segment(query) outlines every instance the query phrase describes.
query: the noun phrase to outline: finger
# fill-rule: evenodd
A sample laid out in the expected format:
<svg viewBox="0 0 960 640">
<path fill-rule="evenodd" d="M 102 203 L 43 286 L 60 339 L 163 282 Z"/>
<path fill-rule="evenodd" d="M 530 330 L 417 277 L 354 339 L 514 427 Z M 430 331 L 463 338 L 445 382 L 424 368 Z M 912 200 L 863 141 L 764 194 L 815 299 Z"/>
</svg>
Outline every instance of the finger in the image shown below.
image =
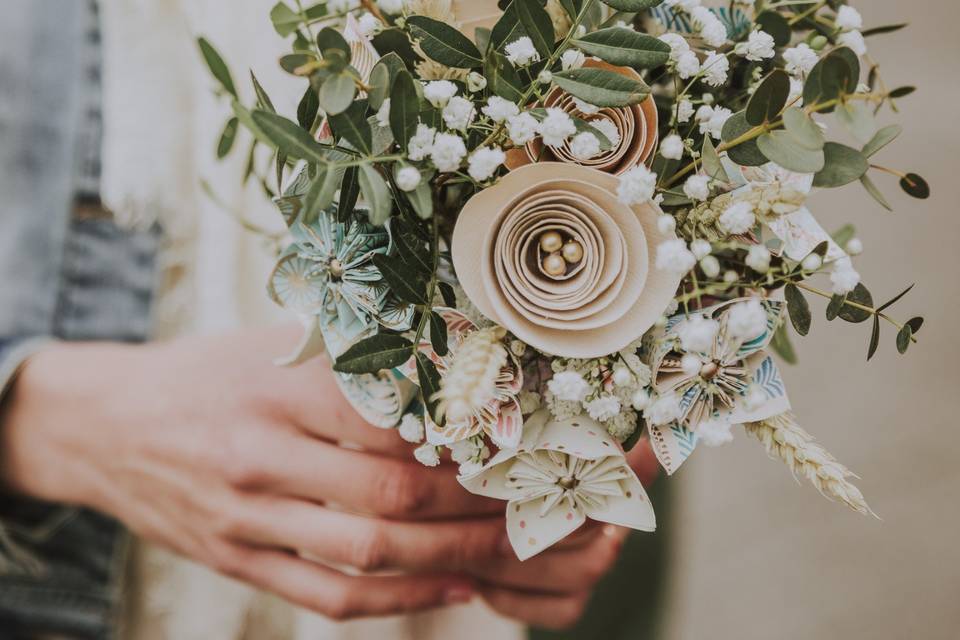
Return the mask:
<svg viewBox="0 0 960 640">
<path fill-rule="evenodd" d="M 637 475 L 642 484 L 646 487 L 651 486 L 658 476 L 660 472 L 660 466 L 651 445 L 648 437 L 644 436 L 627 455 L 628 462 Z"/>
<path fill-rule="evenodd" d="M 377 454 L 350 450 L 297 433 L 281 431 L 271 436 L 270 446 L 275 454 L 257 458 L 254 469 L 247 470 L 250 477 L 238 477 L 238 488 L 298 497 L 326 503 L 335 503 L 343 510 L 399 519 L 424 519 L 474 516 L 503 513 L 504 502 L 468 493 L 456 480 L 457 468 L 449 464 L 430 469 L 410 458 L 405 460 Z"/>
<path fill-rule="evenodd" d="M 234 577 L 274 593 L 292 602 L 338 621 L 363 617 L 396 615 L 470 601 L 474 593 L 473 584 L 457 576 L 433 575 L 374 577 L 347 576 L 337 571 L 279 551 L 239 548 L 233 553 L 234 557 L 225 572 Z"/>
<path fill-rule="evenodd" d="M 613 566 L 619 554 L 625 534 L 616 527 L 604 526 L 602 535 L 597 535 L 586 545 L 572 549 L 560 549 L 552 548 L 523 562 L 506 559 L 487 563 L 468 572 L 487 584 L 502 588 L 511 588 L 556 595 L 576 593 L 591 589 Z"/>
<path fill-rule="evenodd" d="M 493 609 L 502 615 L 537 627 L 560 630 L 573 626 L 582 616 L 589 596 L 588 592 L 561 596 L 526 593 L 508 589 L 480 586 L 479 593 Z"/>
<path fill-rule="evenodd" d="M 244 501 L 244 514 L 224 526 L 223 536 L 233 541 L 298 551 L 327 564 L 352 567 L 366 573 L 390 570 L 429 571 L 435 570 L 455 571 L 489 562 L 504 556 L 505 525 L 503 517 L 415 523 L 382 520 L 336 511 L 307 502 L 270 498 L 251 498 Z"/>
</svg>

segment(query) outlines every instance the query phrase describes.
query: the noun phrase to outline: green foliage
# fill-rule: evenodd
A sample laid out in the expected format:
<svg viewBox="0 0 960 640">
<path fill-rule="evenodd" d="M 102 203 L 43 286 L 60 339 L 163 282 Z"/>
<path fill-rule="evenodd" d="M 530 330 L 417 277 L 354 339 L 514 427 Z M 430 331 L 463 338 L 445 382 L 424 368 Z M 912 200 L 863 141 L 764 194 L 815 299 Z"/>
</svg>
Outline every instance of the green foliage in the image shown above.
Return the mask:
<svg viewBox="0 0 960 640">
<path fill-rule="evenodd" d="M 336 359 L 333 369 L 342 373 L 355 374 L 376 373 L 382 370 L 394 368 L 406 362 L 411 356 L 413 352 L 413 343 L 405 337 L 399 335 L 382 333 L 357 342 Z"/>
<path fill-rule="evenodd" d="M 649 95 L 651 89 L 641 81 L 632 79 L 612 71 L 596 68 L 581 68 L 553 73 L 553 82 L 563 90 L 593 105 L 600 107 L 621 107 L 639 103 Z"/>
<path fill-rule="evenodd" d="M 930 195 L 930 188 L 926 181 L 920 176 L 914 173 L 907 173 L 899 182 L 901 189 L 909 195 L 918 199 L 927 199 Z"/>
<path fill-rule="evenodd" d="M 370 155 L 372 151 L 372 131 L 366 117 L 367 107 L 366 101 L 362 100 L 353 102 L 347 110 L 335 115 L 331 115 L 329 119 L 332 131 L 338 139 L 346 140 L 354 149 L 364 155 Z"/>
<path fill-rule="evenodd" d="M 319 90 L 318 96 L 320 105 L 328 115 L 336 115 L 346 110 L 353 102 L 357 91 L 355 79 L 347 69 L 338 73 L 333 74 L 324 80 Z"/>
<path fill-rule="evenodd" d="M 815 174 L 813 186 L 823 188 L 833 188 L 846 185 L 862 178 L 869 169 L 869 163 L 862 153 L 850 147 L 834 142 L 827 142 L 823 149 L 825 159 L 824 168 Z"/>
<path fill-rule="evenodd" d="M 654 68 L 664 64 L 669 60 L 670 47 L 662 41 L 646 34 L 642 34 L 630 28 L 616 27 L 608 27 L 585 35 L 573 41 L 573 45 L 590 55 L 594 55 L 611 64 L 632 67 L 636 69 Z"/>
<path fill-rule="evenodd" d="M 768 162 L 767 157 L 760 151 L 756 138 L 731 147 L 728 151 L 729 158 L 739 164 L 746 166 L 761 166 Z M 730 117 L 722 127 L 721 138 L 724 143 L 729 143 L 745 134 L 753 128 L 747 121 L 745 112 L 741 111 Z"/>
<path fill-rule="evenodd" d="M 327 163 L 326 152 L 322 145 L 316 142 L 308 132 L 295 123 L 281 116 L 265 111 L 257 110 L 252 113 L 253 122 L 263 134 L 270 144 L 289 157 L 295 159 L 303 159 L 317 163 Z"/>
<path fill-rule="evenodd" d="M 201 37 L 197 41 L 203 57 L 211 73 L 225 91 L 236 99 L 238 95 L 229 69 L 220 55 L 217 51 L 206 39 Z"/>
<path fill-rule="evenodd" d="M 757 147 L 764 156 L 784 168 L 800 173 L 815 173 L 823 169 L 825 162 L 825 155 L 823 150 L 811 150 L 797 144 L 788 131 L 779 130 L 761 135 L 757 140 Z"/>
<path fill-rule="evenodd" d="M 483 62 L 481 53 L 470 40 L 455 28 L 442 22 L 423 16 L 410 16 L 407 20 L 407 24 L 425 54 L 435 61 L 447 66 L 457 68 L 471 68 L 481 66 Z"/>
<path fill-rule="evenodd" d="M 372 224 L 383 225 L 389 218 L 393 208 L 393 201 L 389 188 L 380 173 L 371 164 L 362 164 L 359 171 L 358 178 L 361 193 L 370 207 L 369 217 Z"/>
<path fill-rule="evenodd" d="M 420 103 L 415 83 L 411 73 L 404 71 L 400 71 L 395 78 L 390 96 L 390 104 L 389 123 L 395 139 L 400 145 L 405 151 L 411 137 L 415 134 L 419 119 Z"/>
<path fill-rule="evenodd" d="M 606 4 L 616 10 L 635 13 L 656 7 L 663 3 L 663 0 L 601 0 Z"/>
<path fill-rule="evenodd" d="M 788 313 L 795 330 L 802 336 L 806 336 L 809 332 L 812 318 L 810 310 L 809 304 L 797 286 L 791 283 L 785 286 L 785 296 L 787 303 Z"/>
<path fill-rule="evenodd" d="M 555 36 L 552 21 L 550 17 L 539 0 L 512 0 L 512 4 L 515 8 L 520 22 L 539 53 L 545 59 L 551 55 L 555 48 Z"/>
<path fill-rule="evenodd" d="M 757 88 L 747 105 L 745 115 L 747 123 L 754 126 L 772 122 L 777 118 L 786 105 L 790 91 L 790 79 L 788 74 L 780 69 L 776 69 L 767 76 Z"/>
</svg>

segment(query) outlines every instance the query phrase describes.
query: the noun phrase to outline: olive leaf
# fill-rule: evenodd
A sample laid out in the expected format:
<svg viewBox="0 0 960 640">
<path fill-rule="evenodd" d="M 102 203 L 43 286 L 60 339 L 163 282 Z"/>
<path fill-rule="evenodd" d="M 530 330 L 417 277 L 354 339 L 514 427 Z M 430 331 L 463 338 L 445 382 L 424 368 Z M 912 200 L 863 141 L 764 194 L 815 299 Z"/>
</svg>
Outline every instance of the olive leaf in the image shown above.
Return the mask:
<svg viewBox="0 0 960 640">
<path fill-rule="evenodd" d="M 412 354 L 413 343 L 403 336 L 392 334 L 379 334 L 360 341 L 353 345 L 337 358 L 333 369 L 341 373 L 356 374 L 375 373 L 381 370 L 394 368 L 406 362 Z"/>
<path fill-rule="evenodd" d="M 251 117 L 257 128 L 271 144 L 290 158 L 301 159 L 317 163 L 327 163 L 326 151 L 323 146 L 316 142 L 308 132 L 297 124 L 281 116 L 263 110 L 255 110 Z"/>
<path fill-rule="evenodd" d="M 239 98 L 229 69 L 221 56 L 218 52 L 206 39 L 201 37 L 197 41 L 199 47 L 202 55 L 215 79 L 217 80 L 225 91 L 235 98 Z"/>
<path fill-rule="evenodd" d="M 378 269 L 392 292 L 404 302 L 422 305 L 427 304 L 427 283 L 422 271 L 407 263 L 398 257 L 393 257 L 375 253 L 372 258 L 374 264 Z"/>
<path fill-rule="evenodd" d="M 665 42 L 646 34 L 642 34 L 631 28 L 619 27 L 610 27 L 592 32 L 574 40 L 572 44 L 588 54 L 596 56 L 610 64 L 633 67 L 638 69 L 653 68 L 663 65 L 669 60 L 670 48 Z"/>
<path fill-rule="evenodd" d="M 643 82 L 606 69 L 592 68 L 577 68 L 553 74 L 553 81 L 560 88 L 578 98 L 598 107 L 621 107 L 636 104 L 644 100 L 650 93 L 649 87 Z"/>
<path fill-rule="evenodd" d="M 380 173 L 370 164 L 361 164 L 358 179 L 361 192 L 370 208 L 369 218 L 371 223 L 375 225 L 383 225 L 389 218 L 392 211 L 393 203 L 389 188 Z"/>
<path fill-rule="evenodd" d="M 419 119 L 420 104 L 415 84 L 412 75 L 406 71 L 400 71 L 395 78 L 390 95 L 390 110 L 389 117 L 390 127 L 395 139 L 400 145 L 402 149 L 406 150 L 410 139 L 415 133 Z"/>
<path fill-rule="evenodd" d="M 547 58 L 553 53 L 555 46 L 555 34 L 551 18 L 539 0 L 513 0 L 512 4 L 515 8 L 520 22 L 534 46 L 543 58 Z"/>
<path fill-rule="evenodd" d="M 418 40 L 423 53 L 432 59 L 448 67 L 461 68 L 469 68 L 481 66 L 483 62 L 482 56 L 476 46 L 468 38 L 455 28 L 445 23 L 420 15 L 415 15 L 407 18 L 406 22 L 414 37 Z"/>
</svg>

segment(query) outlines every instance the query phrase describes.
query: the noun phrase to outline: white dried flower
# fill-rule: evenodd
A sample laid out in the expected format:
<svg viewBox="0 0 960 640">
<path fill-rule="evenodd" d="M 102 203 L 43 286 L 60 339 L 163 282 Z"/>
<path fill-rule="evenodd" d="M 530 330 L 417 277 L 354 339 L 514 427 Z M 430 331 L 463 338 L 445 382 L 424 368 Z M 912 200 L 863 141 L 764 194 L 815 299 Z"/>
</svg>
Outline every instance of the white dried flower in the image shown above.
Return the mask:
<svg viewBox="0 0 960 640">
<path fill-rule="evenodd" d="M 818 54 L 806 43 L 801 43 L 796 46 L 784 50 L 783 55 L 785 63 L 786 72 L 796 75 L 809 73 L 819 60 Z"/>
<path fill-rule="evenodd" d="M 594 115 L 600 112 L 601 108 L 594 105 L 584 101 L 576 97 L 573 97 L 573 101 L 578 111 L 585 115 Z"/>
<path fill-rule="evenodd" d="M 448 80 L 435 80 L 425 83 L 423 92 L 424 97 L 436 108 L 443 108 L 452 97 L 456 95 L 457 91 L 456 85 L 452 82 Z"/>
<path fill-rule="evenodd" d="M 514 103 L 498 96 L 490 96 L 487 101 L 487 105 L 482 108 L 482 112 L 493 121 L 497 123 L 501 123 L 510 118 L 519 114 L 519 107 Z"/>
<path fill-rule="evenodd" d="M 688 123 L 695 112 L 692 102 L 688 100 L 681 100 L 677 106 L 677 123 Z"/>
<path fill-rule="evenodd" d="M 576 127 L 569 114 L 557 107 L 550 107 L 546 109 L 546 115 L 540 123 L 538 129 L 543 141 L 547 146 L 556 147 L 562 146 L 567 139 L 576 133 Z"/>
<path fill-rule="evenodd" d="M 748 251 L 746 262 L 747 266 L 759 273 L 765 273 L 770 269 L 771 255 L 767 248 L 761 245 L 752 245 Z"/>
<path fill-rule="evenodd" d="M 698 174 L 689 177 L 685 182 L 683 187 L 683 191 L 686 196 L 693 200 L 705 201 L 709 197 L 710 189 L 710 180 L 709 176 Z"/>
<path fill-rule="evenodd" d="M 848 258 L 841 258 L 835 262 L 830 278 L 834 295 L 846 295 L 852 292 L 860 281 L 860 274 L 852 267 L 852 261 Z"/>
<path fill-rule="evenodd" d="M 508 117 L 507 122 L 507 131 L 512 143 L 518 146 L 525 145 L 536 137 L 539 125 L 538 121 L 530 113 L 521 113 L 517 115 Z"/>
<path fill-rule="evenodd" d="M 421 181 L 422 177 L 418 169 L 411 166 L 405 166 L 398 170 L 396 176 L 396 185 L 403 191 L 408 192 L 412 191 L 418 187 Z"/>
<path fill-rule="evenodd" d="M 713 87 L 719 87 L 727 82 L 730 65 L 729 59 L 725 55 L 714 52 L 710 52 L 702 65 L 704 81 L 709 85 Z"/>
<path fill-rule="evenodd" d="M 707 23 L 703 26 L 700 32 L 701 37 L 708 46 L 715 47 L 720 47 L 726 44 L 728 37 L 728 32 L 726 26 L 719 19 L 715 18 L 714 20 Z"/>
<path fill-rule="evenodd" d="M 804 270 L 810 272 L 818 270 L 822 266 L 823 262 L 822 257 L 815 253 L 811 253 L 802 260 L 801 265 Z"/>
<path fill-rule="evenodd" d="M 616 125 L 612 121 L 605 119 L 597 119 L 589 122 L 590 126 L 597 130 L 608 139 L 612 147 L 616 147 L 621 142 L 621 135 Z"/>
<path fill-rule="evenodd" d="M 570 48 L 564 51 L 561 56 L 561 65 L 563 70 L 568 70 L 582 67 L 586 59 L 586 58 L 583 52 L 577 49 Z"/>
<path fill-rule="evenodd" d="M 431 152 L 435 140 L 436 130 L 424 124 L 419 123 L 415 132 L 408 143 L 408 155 L 411 160 L 418 161 L 425 159 Z"/>
<path fill-rule="evenodd" d="M 687 353 L 681 357 L 681 369 L 685 375 L 692 377 L 698 375 L 703 365 L 702 361 L 698 356 L 691 353 Z"/>
<path fill-rule="evenodd" d="M 649 201 L 653 198 L 656 189 L 657 175 L 645 166 L 639 165 L 620 175 L 617 193 L 618 200 L 622 203 L 628 205 L 641 204 Z"/>
<path fill-rule="evenodd" d="M 709 255 L 712 248 L 710 242 L 703 239 L 695 239 L 690 244 L 690 251 L 694 254 L 695 258 L 699 260 Z"/>
<path fill-rule="evenodd" d="M 584 404 L 584 406 L 591 418 L 598 421 L 603 422 L 611 419 L 620 413 L 621 407 L 620 401 L 616 396 L 608 394 L 604 394 Z"/>
<path fill-rule="evenodd" d="M 700 71 L 700 64 L 699 59 L 694 51 L 684 51 L 679 56 L 676 65 L 676 69 L 678 74 L 681 79 L 687 79 L 697 75 Z"/>
<path fill-rule="evenodd" d="M 404 4 L 404 0 L 377 0 L 378 7 L 385 13 L 389 15 L 397 15 L 403 12 Z"/>
<path fill-rule="evenodd" d="M 594 134 L 587 132 L 582 132 L 573 137 L 570 142 L 569 148 L 572 156 L 580 160 L 587 160 L 596 156 L 600 153 L 600 144 L 599 140 Z"/>
<path fill-rule="evenodd" d="M 578 373 L 574 371 L 562 371 L 557 373 L 548 381 L 547 386 L 548 390 L 559 400 L 573 402 L 583 402 L 591 390 L 590 384 Z"/>
<path fill-rule="evenodd" d="M 697 111 L 697 117 L 700 122 L 700 132 L 704 134 L 708 134 L 715 139 L 721 139 L 723 128 L 727 121 L 733 114 L 731 110 L 724 107 L 712 107 L 704 105 Z"/>
<path fill-rule="evenodd" d="M 540 56 L 529 37 L 524 36 L 506 45 L 504 51 L 509 61 L 515 65 L 523 67 L 540 60 Z"/>
<path fill-rule="evenodd" d="M 650 404 L 651 398 L 648 389 L 637 389 L 633 394 L 631 398 L 631 406 L 638 411 L 644 411 Z"/>
<path fill-rule="evenodd" d="M 502 165 L 506 158 L 504 153 L 499 147 L 482 147 L 471 153 L 468 163 L 468 173 L 470 177 L 479 182 L 489 179 L 496 171 L 499 166 Z"/>
<path fill-rule="evenodd" d="M 717 257 L 710 255 L 700 259 L 700 267 L 704 273 L 708 278 L 713 279 L 719 275 L 721 267 Z"/>
<path fill-rule="evenodd" d="M 382 23 L 377 17 L 368 12 L 364 12 L 357 20 L 357 29 L 360 35 L 369 38 L 379 33 L 382 29 Z"/>
<path fill-rule="evenodd" d="M 414 455 L 416 460 L 425 466 L 432 467 L 438 466 L 440 462 L 438 447 L 430 444 L 425 444 L 414 450 Z"/>
<path fill-rule="evenodd" d="M 662 242 L 657 248 L 656 268 L 681 273 L 685 273 L 691 270 L 696 264 L 697 260 L 687 247 L 685 242 L 681 239 L 673 239 Z"/>
<path fill-rule="evenodd" d="M 475 116 L 475 108 L 472 101 L 459 96 L 456 96 L 451 98 L 443 109 L 442 114 L 443 119 L 448 128 L 464 132 L 472 122 Z"/>
<path fill-rule="evenodd" d="M 685 149 L 683 140 L 680 135 L 673 133 L 664 138 L 660 145 L 660 151 L 662 156 L 667 159 L 680 160 L 683 156 Z"/>
<path fill-rule="evenodd" d="M 437 169 L 442 172 L 452 172 L 458 170 L 463 159 L 467 152 L 465 144 L 462 138 L 456 134 L 448 133 L 440 133 L 436 135 L 430 156 Z"/>
<path fill-rule="evenodd" d="M 466 81 L 468 91 L 475 93 L 482 91 L 487 87 L 487 79 L 480 73 L 475 71 L 468 74 Z"/>
<path fill-rule="evenodd" d="M 764 31 L 759 29 L 753 31 L 749 34 L 747 42 L 738 43 L 735 48 L 735 53 L 745 57 L 751 61 L 759 61 L 774 57 L 775 53 L 775 42 L 773 37 Z"/>
<path fill-rule="evenodd" d="M 761 334 L 767 329 L 768 315 L 760 301 L 755 298 L 735 304 L 730 308 L 727 318 L 727 330 L 731 337 L 747 341 L 752 340 Z"/>
<path fill-rule="evenodd" d="M 863 20 L 861 14 L 854 7 L 847 5 L 843 5 L 837 10 L 837 14 L 835 22 L 837 28 L 846 31 L 863 29 Z"/>
<path fill-rule="evenodd" d="M 669 32 L 659 36 L 659 40 L 667 44 L 671 48 L 670 61 L 676 64 L 682 54 L 690 51 L 689 45 L 684 37 L 676 33 Z"/>
<path fill-rule="evenodd" d="M 860 255 L 863 251 L 863 246 L 862 242 L 859 238 L 855 237 L 849 240 L 845 246 L 845 250 L 849 255 L 854 256 Z"/>
<path fill-rule="evenodd" d="M 676 231 L 676 219 L 671 215 L 668 214 L 658 215 L 657 222 L 657 227 L 660 232 L 664 234 L 670 234 Z"/>
<path fill-rule="evenodd" d="M 680 340 L 681 347 L 685 352 L 710 353 L 715 345 L 720 326 L 716 320 L 697 315 L 684 320 L 677 328 L 677 334 Z"/>
<path fill-rule="evenodd" d="M 744 201 L 737 201 L 727 207 L 721 215 L 718 221 L 720 227 L 729 234 L 738 235 L 747 233 L 752 229 L 756 222 L 756 218 L 751 203 Z"/>
<path fill-rule="evenodd" d="M 553 79 L 552 72 L 547 69 L 543 69 L 538 73 L 537 80 L 540 84 L 550 84 Z"/>
<path fill-rule="evenodd" d="M 399 425 L 398 432 L 402 439 L 408 442 L 416 444 L 422 442 L 425 436 L 425 431 L 423 419 L 413 414 L 408 413 L 403 416 Z"/>
<path fill-rule="evenodd" d="M 696 433 L 699 441 L 710 447 L 716 447 L 733 441 L 732 424 L 728 422 L 712 418 L 703 421 L 698 424 L 696 428 Z"/>
<path fill-rule="evenodd" d="M 645 415 L 649 423 L 655 426 L 662 426 L 678 420 L 681 415 L 681 409 L 679 399 L 674 392 L 657 397 L 654 401 L 645 411 Z"/>
<path fill-rule="evenodd" d="M 848 47 L 852 50 L 859 56 L 864 56 L 867 52 L 867 47 L 865 39 L 860 31 L 849 31 L 839 35 L 837 38 L 837 45 Z"/>
</svg>

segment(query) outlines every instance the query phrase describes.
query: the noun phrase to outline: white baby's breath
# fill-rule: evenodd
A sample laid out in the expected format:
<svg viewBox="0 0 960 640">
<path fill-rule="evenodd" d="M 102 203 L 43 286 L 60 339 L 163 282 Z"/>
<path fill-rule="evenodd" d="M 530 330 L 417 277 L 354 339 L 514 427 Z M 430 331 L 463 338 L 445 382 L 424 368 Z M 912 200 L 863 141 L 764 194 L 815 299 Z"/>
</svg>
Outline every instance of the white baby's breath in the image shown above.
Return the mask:
<svg viewBox="0 0 960 640">
<path fill-rule="evenodd" d="M 441 133 L 436 135 L 430 155 L 433 162 L 439 171 L 444 172 L 452 172 L 457 170 L 467 153 L 466 145 L 461 137 L 455 134 L 449 133 Z"/>
<path fill-rule="evenodd" d="M 419 443 L 423 441 L 425 436 L 425 432 L 424 423 L 422 419 L 414 414 L 410 413 L 404 415 L 400 422 L 398 432 L 402 439 L 411 443 Z"/>
<path fill-rule="evenodd" d="M 540 56 L 529 37 L 524 36 L 506 45 L 504 51 L 509 61 L 514 64 L 522 67 L 540 61 Z"/>
<path fill-rule="evenodd" d="M 749 35 L 747 42 L 738 43 L 735 48 L 735 53 L 742 56 L 751 61 L 761 61 L 775 56 L 775 42 L 773 37 L 768 33 L 760 29 L 752 31 Z"/>
<path fill-rule="evenodd" d="M 679 273 L 684 273 L 689 271 L 695 266 L 697 261 L 693 254 L 682 239 L 673 239 L 662 242 L 657 248 L 656 268 Z"/>
<path fill-rule="evenodd" d="M 545 145 L 553 147 L 561 147 L 568 138 L 576 133 L 576 127 L 569 114 L 557 107 L 550 107 L 546 109 L 546 115 L 540 123 L 538 130 Z"/>
<path fill-rule="evenodd" d="M 684 145 L 683 140 L 678 134 L 670 134 L 661 142 L 660 147 L 661 154 L 664 158 L 676 160 L 681 159 L 684 153 Z"/>
<path fill-rule="evenodd" d="M 518 146 L 524 145 L 531 141 L 536 137 L 540 123 L 530 114 L 525 112 L 507 118 L 507 131 L 512 143 Z"/>
<path fill-rule="evenodd" d="M 503 164 L 505 157 L 504 151 L 497 147 L 481 147 L 472 153 L 468 161 L 468 174 L 476 181 L 481 182 L 490 178 L 496 171 L 499 166 Z"/>
<path fill-rule="evenodd" d="M 756 222 L 756 218 L 752 206 L 749 202 L 741 201 L 737 201 L 726 208 L 718 220 L 720 227 L 728 233 L 735 235 L 745 234 L 752 229 Z"/>
<path fill-rule="evenodd" d="M 656 189 L 657 175 L 642 164 L 623 173 L 620 177 L 617 192 L 618 200 L 622 203 L 628 205 L 640 204 L 650 201 L 653 197 Z"/>
<path fill-rule="evenodd" d="M 419 123 L 415 132 L 408 143 L 408 155 L 411 160 L 418 161 L 422 160 L 430 155 L 434 142 L 436 134 L 436 130 L 422 123 Z"/>
<path fill-rule="evenodd" d="M 760 301 L 754 298 L 747 301 L 736 303 L 730 308 L 727 318 L 727 331 L 731 337 L 746 341 L 754 339 L 766 330 L 767 324 L 767 313 Z"/>
<path fill-rule="evenodd" d="M 443 119 L 448 128 L 459 131 L 465 132 L 467 128 L 473 121 L 475 114 L 475 108 L 472 101 L 459 96 L 451 97 L 443 109 L 442 114 Z"/>
<path fill-rule="evenodd" d="M 580 374 L 574 371 L 562 371 L 555 374 L 547 384 L 548 389 L 558 400 L 573 402 L 583 402 L 591 390 L 591 386 Z"/>
<path fill-rule="evenodd" d="M 487 101 L 487 105 L 482 108 L 482 113 L 497 123 L 501 123 L 514 116 L 519 114 L 519 107 L 514 103 L 498 96 L 490 96 Z"/>
<path fill-rule="evenodd" d="M 443 108 L 452 97 L 457 94 L 457 89 L 456 85 L 448 80 L 435 80 L 425 83 L 423 90 L 424 98 L 430 102 L 435 108 Z"/>
<path fill-rule="evenodd" d="M 587 160 L 594 157 L 600 153 L 600 145 L 599 140 L 594 134 L 587 132 L 583 132 L 574 136 L 570 141 L 569 148 L 572 156 L 580 160 Z"/>
<path fill-rule="evenodd" d="M 398 170 L 396 176 L 396 182 L 398 187 L 403 191 L 408 192 L 412 191 L 418 187 L 421 181 L 421 175 L 418 169 L 412 166 L 407 166 Z"/>
</svg>

